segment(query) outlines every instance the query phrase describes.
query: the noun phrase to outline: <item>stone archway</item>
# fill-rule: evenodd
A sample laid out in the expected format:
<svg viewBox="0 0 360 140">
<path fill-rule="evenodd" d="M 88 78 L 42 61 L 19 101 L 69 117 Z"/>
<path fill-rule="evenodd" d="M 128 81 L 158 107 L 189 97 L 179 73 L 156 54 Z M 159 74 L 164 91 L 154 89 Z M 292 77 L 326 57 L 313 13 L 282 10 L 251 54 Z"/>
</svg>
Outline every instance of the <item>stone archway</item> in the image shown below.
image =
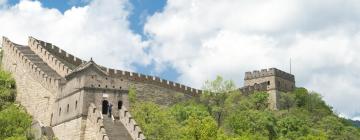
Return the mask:
<svg viewBox="0 0 360 140">
<path fill-rule="evenodd" d="M 102 103 L 102 114 L 107 114 L 108 112 L 109 102 L 107 100 L 103 100 Z"/>
<path fill-rule="evenodd" d="M 118 108 L 120 111 L 121 107 L 122 109 L 123 103 L 120 99 L 118 102 Z"/>
</svg>

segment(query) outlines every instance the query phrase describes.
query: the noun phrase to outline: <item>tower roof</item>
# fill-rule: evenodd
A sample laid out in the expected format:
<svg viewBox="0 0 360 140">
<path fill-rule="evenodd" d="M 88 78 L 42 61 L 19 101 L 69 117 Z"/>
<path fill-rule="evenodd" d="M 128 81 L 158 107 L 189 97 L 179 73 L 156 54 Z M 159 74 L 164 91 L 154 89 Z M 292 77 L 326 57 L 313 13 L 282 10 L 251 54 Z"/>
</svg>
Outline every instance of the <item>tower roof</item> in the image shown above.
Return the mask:
<svg viewBox="0 0 360 140">
<path fill-rule="evenodd" d="M 91 60 L 87 62 L 80 65 L 74 69 L 73 70 L 71 73 L 65 76 L 66 79 L 70 79 L 74 77 L 79 73 L 80 73 L 85 70 L 92 68 L 100 74 L 105 75 L 103 76 L 108 76 L 108 73 L 102 70 L 100 66 L 98 66 L 91 58 Z"/>
</svg>

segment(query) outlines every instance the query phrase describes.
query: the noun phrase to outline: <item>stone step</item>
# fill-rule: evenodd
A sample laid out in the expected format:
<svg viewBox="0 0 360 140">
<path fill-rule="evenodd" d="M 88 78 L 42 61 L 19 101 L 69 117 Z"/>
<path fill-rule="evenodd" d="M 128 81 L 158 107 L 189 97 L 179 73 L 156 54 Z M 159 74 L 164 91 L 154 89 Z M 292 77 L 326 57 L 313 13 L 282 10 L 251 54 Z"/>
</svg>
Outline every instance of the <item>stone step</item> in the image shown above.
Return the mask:
<svg viewBox="0 0 360 140">
<path fill-rule="evenodd" d="M 54 78 L 59 79 L 62 77 L 54 70 L 46 63 L 37 55 L 29 48 L 31 47 L 23 46 L 17 46 L 17 49 L 28 59 L 44 72 L 49 76 L 53 77 Z"/>
<path fill-rule="evenodd" d="M 114 121 L 110 118 L 108 116 L 104 115 L 103 123 L 107 134 L 110 140 L 132 140 L 131 136 L 130 135 L 125 127 L 120 121 L 115 119 L 115 121 Z"/>
</svg>

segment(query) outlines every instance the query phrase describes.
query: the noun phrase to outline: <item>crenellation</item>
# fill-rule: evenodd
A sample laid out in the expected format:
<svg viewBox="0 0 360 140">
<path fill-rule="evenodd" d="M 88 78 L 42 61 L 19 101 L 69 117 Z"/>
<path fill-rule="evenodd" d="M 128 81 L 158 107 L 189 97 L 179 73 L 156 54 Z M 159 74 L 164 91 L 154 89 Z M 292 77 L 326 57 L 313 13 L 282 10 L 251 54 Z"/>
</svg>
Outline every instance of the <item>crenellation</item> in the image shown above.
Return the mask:
<svg viewBox="0 0 360 140">
<path fill-rule="evenodd" d="M 57 86 L 49 82 L 48 81 L 49 75 L 48 75 L 38 67 L 37 66 L 37 65 L 32 62 L 23 54 L 17 49 L 17 47 L 11 43 L 11 44 L 4 45 L 4 47 L 9 47 L 9 51 L 10 49 L 15 55 L 13 56 L 17 56 L 17 60 L 18 58 L 23 66 L 28 66 L 30 68 L 30 72 L 31 72 L 35 73 L 32 75 L 37 78 L 41 83 L 46 84 L 43 86 L 51 88 Z"/>
<path fill-rule="evenodd" d="M 140 79 L 143 81 L 141 82 L 146 82 L 148 80 L 146 75 L 140 74 Z"/>
<path fill-rule="evenodd" d="M 263 69 L 260 71 L 254 70 L 256 71 L 250 72 L 246 72 L 245 74 L 245 78 L 243 79 L 247 80 L 259 78 L 261 77 L 276 76 L 292 81 L 294 81 L 294 77 L 293 75 L 280 70 L 275 68 L 271 68 L 267 69 Z"/>
<path fill-rule="evenodd" d="M 125 128 L 127 129 L 131 136 L 134 140 L 145 140 L 145 136 L 143 134 L 141 129 L 137 124 L 136 122 L 131 115 L 128 110 L 124 107 L 125 108 L 121 108 L 119 112 L 120 121 L 124 124 Z"/>
<path fill-rule="evenodd" d="M 124 76 L 129 77 L 131 76 L 131 73 L 127 71 L 124 71 Z"/>
<path fill-rule="evenodd" d="M 169 86 L 171 89 L 174 85 L 175 84 L 171 81 L 168 81 Z"/>
<path fill-rule="evenodd" d="M 141 77 L 139 73 L 134 73 L 134 77 L 135 76 L 139 78 Z"/>
<path fill-rule="evenodd" d="M 71 100 L 70 96 L 77 95 L 82 95 L 76 101 L 76 105 L 79 105 L 79 108 L 86 110 L 90 103 L 96 103 L 101 110 L 101 100 L 108 99 L 114 106 L 118 105 L 117 101 L 123 101 L 124 105 L 128 106 L 127 95 L 127 90 L 130 85 L 135 85 L 137 90 L 139 90 L 139 98 L 150 98 L 158 103 L 165 104 L 170 104 L 178 98 L 187 99 L 192 96 L 197 96 L 203 92 L 185 85 L 156 77 L 133 72 L 117 70 L 104 67 L 100 67 L 101 72 L 104 72 L 107 77 L 93 70 L 99 65 L 81 65 L 81 67 L 72 67 L 72 64 L 79 64 L 79 62 L 88 64 L 90 61 L 86 62 L 64 51 L 52 44 L 42 41 L 30 37 L 28 44 L 30 46 L 25 46 L 19 50 L 11 41 L 6 42 L 6 38 L 3 38 L 3 44 L 8 44 L 5 49 L 7 57 L 15 59 L 8 59 L 12 62 L 3 62 L 9 65 L 11 69 L 15 66 L 10 65 L 15 62 L 24 69 L 23 71 L 32 77 L 36 83 L 49 90 L 49 93 L 53 95 L 55 99 L 50 99 L 49 104 L 54 104 L 54 109 L 47 110 L 47 120 L 50 124 L 50 113 L 58 114 L 56 119 L 60 118 L 61 121 L 58 120 L 53 128 L 58 128 L 57 132 L 62 133 L 60 128 L 64 128 L 65 121 L 73 121 L 71 117 L 80 117 L 77 122 L 78 126 L 82 125 L 81 120 L 87 117 L 88 114 L 80 112 L 79 116 L 72 116 L 75 103 L 75 99 Z M 129 133 L 138 137 L 145 139 L 139 127 L 129 114 L 128 122 L 132 129 Z M 96 132 L 102 131 L 106 134 L 103 124 L 100 125 Z M 66 106 L 70 104 L 70 112 L 65 114 Z M 187 96 L 181 97 L 177 97 L 177 93 L 187 94 Z M 102 119 L 97 118 L 97 122 L 102 123 Z M 73 74 L 72 77 L 66 78 L 64 77 Z M 63 111 L 58 111 L 60 106 Z M 114 98 L 111 94 L 118 96 Z M 89 66 L 95 66 L 90 69 Z M 110 95 L 111 99 L 106 97 Z M 61 140 L 66 137 L 60 137 Z M 97 93 L 95 94 L 87 94 L 89 93 Z M 61 99 L 62 103 L 58 103 Z M 114 114 L 118 114 L 115 110 Z M 80 129 L 76 131 L 84 131 Z"/>
<path fill-rule="evenodd" d="M 192 88 L 188 87 L 187 86 L 185 91 L 190 93 L 194 92 L 192 90 Z"/>
<path fill-rule="evenodd" d="M 42 47 L 47 45 L 42 41 L 33 41 L 36 43 L 30 43 L 29 46 L 32 50 L 40 56 L 44 61 L 48 63 L 50 67 L 54 68 L 54 70 L 58 72 L 60 75 L 64 76 L 69 73 L 68 67 L 64 67 L 62 66 L 63 64 L 55 57 L 50 57 L 48 56 L 52 54 L 46 50 L 46 49 Z M 49 59 L 50 58 L 52 59 Z"/>
<path fill-rule="evenodd" d="M 113 69 L 108 69 L 107 72 L 111 75 L 115 74 L 115 70 Z"/>
<path fill-rule="evenodd" d="M 153 76 L 156 78 L 154 80 L 158 83 L 160 83 L 161 82 L 159 77 Z"/>
<path fill-rule="evenodd" d="M 175 88 L 176 90 L 180 90 L 180 88 L 181 88 L 179 83 L 175 83 Z"/>
<path fill-rule="evenodd" d="M 260 76 L 260 72 L 258 70 L 254 70 L 253 73 L 253 77 L 255 78 L 259 78 Z"/>
</svg>

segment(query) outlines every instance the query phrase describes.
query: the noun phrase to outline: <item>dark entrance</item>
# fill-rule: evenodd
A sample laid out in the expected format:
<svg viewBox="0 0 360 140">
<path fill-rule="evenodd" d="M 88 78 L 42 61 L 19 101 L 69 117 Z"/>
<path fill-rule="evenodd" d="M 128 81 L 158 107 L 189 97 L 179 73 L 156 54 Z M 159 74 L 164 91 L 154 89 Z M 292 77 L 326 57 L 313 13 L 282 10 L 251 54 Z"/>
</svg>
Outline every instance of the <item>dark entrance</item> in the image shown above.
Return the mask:
<svg viewBox="0 0 360 140">
<path fill-rule="evenodd" d="M 103 100 L 102 105 L 102 114 L 107 114 L 108 113 L 108 109 L 109 103 L 107 100 Z"/>
<path fill-rule="evenodd" d="M 123 104 L 124 103 L 120 100 L 119 102 L 118 100 L 118 109 L 121 109 Z"/>
</svg>

